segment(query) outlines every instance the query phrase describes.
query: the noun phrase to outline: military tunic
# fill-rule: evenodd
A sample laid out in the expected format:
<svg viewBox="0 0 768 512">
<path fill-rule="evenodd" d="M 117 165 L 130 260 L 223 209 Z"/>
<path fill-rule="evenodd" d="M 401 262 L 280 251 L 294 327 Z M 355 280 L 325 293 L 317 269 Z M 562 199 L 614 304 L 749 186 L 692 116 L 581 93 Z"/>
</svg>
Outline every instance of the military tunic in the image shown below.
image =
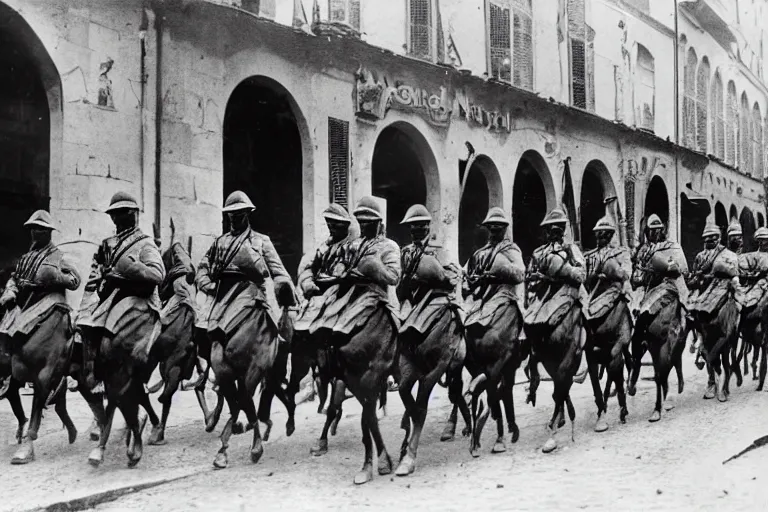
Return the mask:
<svg viewBox="0 0 768 512">
<path fill-rule="evenodd" d="M 723 306 L 728 297 L 736 290 L 735 279 L 738 275 L 738 256 L 723 246 L 719 245 L 712 249 L 706 249 L 698 254 L 694 262 L 694 276 L 690 281 L 691 286 L 695 291 L 689 295 L 689 311 L 711 315 Z"/>
<path fill-rule="evenodd" d="M 556 242 L 552 242 L 535 249 L 526 274 L 526 280 L 529 284 L 529 303 L 525 318 L 526 325 L 544 325 L 555 326 L 579 299 L 586 301 L 586 293 L 583 286 L 586 276 L 585 260 L 579 249 L 575 245 Z M 535 277 L 537 273 L 544 275 L 545 279 L 540 281 Z"/>
<path fill-rule="evenodd" d="M 345 266 L 352 271 L 358 272 L 364 277 L 364 281 L 354 281 L 340 286 L 334 301 L 326 303 L 310 326 L 309 332 L 314 333 L 321 329 L 329 329 L 336 333 L 348 335 L 356 328 L 364 324 L 379 307 L 386 307 L 394 324 L 399 327 L 398 313 L 390 298 L 389 287 L 397 285 L 401 274 L 400 249 L 395 242 L 381 235 L 371 238 L 360 238 L 347 245 Z"/>
<path fill-rule="evenodd" d="M 0 298 L 0 303 L 11 305 L 0 323 L 0 332 L 11 337 L 18 335 L 28 336 L 45 320 L 57 310 L 65 313 L 67 330 L 71 325 L 71 310 L 66 301 L 66 290 L 75 291 L 80 285 L 81 279 L 74 263 L 49 242 L 45 247 L 31 250 L 21 257 Z"/>
<path fill-rule="evenodd" d="M 586 277 L 586 287 L 590 294 L 586 312 L 587 319 L 598 319 L 609 313 L 613 308 L 617 301 L 622 300 L 629 302 L 630 293 L 629 286 L 629 281 L 631 270 L 631 259 L 629 251 L 625 248 L 608 246 L 590 251 L 585 254 L 587 272 Z M 600 274 L 604 275 L 601 279 Z"/>
<path fill-rule="evenodd" d="M 768 290 L 768 252 L 757 251 L 738 255 L 740 283 L 737 298 L 745 311 L 755 307 L 765 295 Z"/>
<path fill-rule="evenodd" d="M 679 300 L 683 306 L 687 308 L 688 290 L 683 277 L 688 271 L 687 261 L 681 248 L 677 243 L 665 240 L 661 242 L 648 242 L 640 246 L 635 254 L 632 281 L 634 287 L 640 288 L 639 299 L 635 313 L 641 315 L 647 313 L 653 316 L 671 301 L 675 299 Z M 672 278 L 666 275 L 669 267 L 675 263 L 679 269 L 680 276 Z"/>
<path fill-rule="evenodd" d="M 150 237 L 144 234 L 137 228 L 131 228 L 104 240 L 93 258 L 90 274 L 82 300 L 77 322 L 78 327 L 101 329 L 113 337 L 138 338 L 137 353 L 147 354 L 160 332 L 160 314 L 161 306 L 157 288 L 165 277 L 165 270 L 159 250 Z"/>
<path fill-rule="evenodd" d="M 398 295 L 401 300 L 400 318 L 404 320 L 399 332 L 404 333 L 411 329 L 422 335 L 429 333 L 430 329 L 443 315 L 448 309 L 459 318 L 460 309 L 455 297 L 456 288 L 459 282 L 460 270 L 455 264 L 449 262 L 440 247 L 431 241 L 415 242 L 402 248 L 401 265 L 403 272 L 398 289 Z"/>
<path fill-rule="evenodd" d="M 229 337 L 246 320 L 260 310 L 266 310 L 272 323 L 276 326 L 278 318 L 268 302 L 265 281 L 270 278 L 274 281 L 276 292 L 284 291 L 290 294 L 294 293 L 290 277 L 284 267 L 269 237 L 248 228 L 238 235 L 231 232 L 219 236 L 206 253 L 201 262 L 196 277 L 196 282 L 199 290 L 213 298 L 207 317 L 206 329 L 209 334 L 218 331 Z"/>
<path fill-rule="evenodd" d="M 518 313 L 522 312 L 523 286 L 525 267 L 520 249 L 510 240 L 504 239 L 496 244 L 490 243 L 475 252 L 467 263 L 465 270 L 465 278 L 463 286 L 467 312 L 465 323 L 467 327 L 474 325 L 486 328 L 507 316 L 506 313 L 509 308 L 517 308 Z"/>
</svg>

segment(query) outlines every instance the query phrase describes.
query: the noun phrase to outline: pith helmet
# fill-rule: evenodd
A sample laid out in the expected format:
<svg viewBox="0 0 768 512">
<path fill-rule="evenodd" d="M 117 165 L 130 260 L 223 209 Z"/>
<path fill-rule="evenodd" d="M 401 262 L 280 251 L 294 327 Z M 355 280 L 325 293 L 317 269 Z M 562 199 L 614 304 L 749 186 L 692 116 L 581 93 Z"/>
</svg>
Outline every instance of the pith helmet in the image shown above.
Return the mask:
<svg viewBox="0 0 768 512">
<path fill-rule="evenodd" d="M 727 234 L 729 236 L 742 236 L 743 234 L 742 228 L 738 220 L 734 218 L 731 222 L 728 227 Z"/>
<path fill-rule="evenodd" d="M 53 226 L 53 219 L 49 212 L 45 210 L 36 210 L 31 216 L 24 224 L 25 227 L 35 227 L 53 230 L 57 229 Z"/>
<path fill-rule="evenodd" d="M 544 226 L 554 224 L 564 224 L 568 222 L 568 218 L 567 217 L 563 210 L 559 208 L 555 208 L 549 212 L 539 226 Z"/>
<path fill-rule="evenodd" d="M 237 190 L 231 193 L 226 199 L 222 210 L 224 213 L 228 213 L 245 210 L 249 210 L 250 211 L 255 209 L 255 207 L 248 196 L 242 191 Z"/>
<path fill-rule="evenodd" d="M 429 212 L 424 205 L 419 204 L 415 204 L 410 207 L 407 211 L 402 221 L 401 220 L 401 224 L 406 224 L 420 222 L 431 222 L 432 220 L 431 216 Z"/>
<path fill-rule="evenodd" d="M 599 220 L 593 228 L 593 232 L 602 231 L 608 231 L 615 232 L 616 229 L 612 221 L 609 217 L 605 216 Z"/>
<path fill-rule="evenodd" d="M 346 209 L 342 206 L 336 203 L 332 203 L 324 210 L 323 215 L 324 218 L 341 222 L 351 223 L 350 217 Z"/>
<path fill-rule="evenodd" d="M 116 210 L 123 209 L 139 210 L 140 209 L 137 202 L 133 196 L 125 192 L 120 191 L 114 194 L 111 199 L 109 207 L 105 211 L 109 213 Z"/>
<path fill-rule="evenodd" d="M 715 236 L 720 237 L 721 235 L 720 227 L 716 224 L 709 222 L 705 227 L 702 233 L 702 238 L 706 238 L 710 236 Z"/>
<path fill-rule="evenodd" d="M 664 225 L 663 223 L 657 214 L 652 214 L 648 217 L 647 224 L 647 229 L 663 229 Z"/>
<path fill-rule="evenodd" d="M 757 240 L 768 240 L 768 228 L 764 227 L 760 227 L 755 231 L 754 235 L 754 239 Z"/>
<path fill-rule="evenodd" d="M 486 218 L 482 222 L 483 225 L 492 224 L 503 224 L 508 226 L 510 223 L 509 219 L 504 211 L 501 207 L 493 207 L 489 209 Z"/>
<path fill-rule="evenodd" d="M 361 198 L 353 213 L 358 220 L 383 220 L 379 205 L 372 196 L 366 196 Z"/>
</svg>

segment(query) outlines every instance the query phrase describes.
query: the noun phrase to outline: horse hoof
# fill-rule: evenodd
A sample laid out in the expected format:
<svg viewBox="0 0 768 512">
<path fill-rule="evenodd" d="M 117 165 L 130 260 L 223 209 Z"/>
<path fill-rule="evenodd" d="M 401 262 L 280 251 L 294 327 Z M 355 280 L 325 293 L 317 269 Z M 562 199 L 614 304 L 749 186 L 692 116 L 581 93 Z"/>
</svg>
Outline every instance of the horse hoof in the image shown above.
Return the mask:
<svg viewBox="0 0 768 512">
<path fill-rule="evenodd" d="M 269 439 L 273 425 L 273 423 L 271 420 L 267 420 L 262 423 L 265 423 L 266 427 L 264 433 L 262 437 L 266 443 Z"/>
<path fill-rule="evenodd" d="M 416 460 L 409 455 L 407 453 L 400 462 L 396 470 L 395 474 L 398 476 L 407 476 L 415 472 L 416 466 Z"/>
<path fill-rule="evenodd" d="M 535 394 L 529 394 L 526 399 L 526 404 L 530 403 L 534 408 L 536 405 L 536 398 Z"/>
<path fill-rule="evenodd" d="M 97 441 L 101 438 L 100 437 L 101 430 L 98 424 L 94 421 L 91 426 L 89 430 L 89 437 L 91 441 Z"/>
<path fill-rule="evenodd" d="M 98 467 L 103 461 L 104 453 L 104 448 L 98 447 L 93 449 L 89 455 L 88 460 L 89 464 L 94 467 Z"/>
<path fill-rule="evenodd" d="M 213 465 L 215 469 L 225 469 L 228 465 L 228 458 L 226 452 L 218 452 L 214 460 Z"/>
<path fill-rule="evenodd" d="M 355 475 L 354 480 L 354 484 L 361 485 L 369 482 L 373 479 L 371 466 L 368 465 Z"/>
<path fill-rule="evenodd" d="M 542 452 L 545 453 L 550 453 L 556 450 L 558 446 L 557 447 L 557 443 L 554 438 L 549 438 L 543 446 L 542 448 Z"/>
<path fill-rule="evenodd" d="M 658 422 L 661 418 L 661 416 L 660 411 L 657 411 L 655 409 L 648 421 L 653 423 Z"/>
<path fill-rule="evenodd" d="M 504 453 L 507 449 L 502 436 L 496 440 L 496 441 L 493 447 L 492 448 L 491 452 L 495 454 L 500 453 Z"/>
<path fill-rule="evenodd" d="M 594 428 L 594 431 L 599 433 L 607 431 L 609 428 L 609 426 L 607 422 L 603 416 L 599 417 Z"/>
<path fill-rule="evenodd" d="M 476 447 L 470 447 L 470 453 L 473 458 L 478 458 L 480 457 L 479 446 L 474 446 Z"/>
<path fill-rule="evenodd" d="M 563 416 L 561 416 L 557 427 L 558 429 L 564 427 L 566 423 L 565 417 Z"/>
<path fill-rule="evenodd" d="M 262 441 L 258 440 L 251 449 L 250 455 L 252 463 L 258 463 L 264 452 Z"/>
<path fill-rule="evenodd" d="M 464 427 L 464 428 L 462 431 L 462 435 L 463 437 L 467 437 L 471 435 L 472 431 L 471 427 L 468 425 Z"/>
<path fill-rule="evenodd" d="M 703 397 L 703 398 L 707 400 L 715 398 L 715 389 L 714 385 L 710 385 L 707 389 Z"/>
<path fill-rule="evenodd" d="M 698 370 L 703 370 L 705 363 L 702 361 L 696 361 L 695 364 Z"/>
<path fill-rule="evenodd" d="M 378 462 L 378 475 L 387 475 L 392 473 L 393 465 L 392 461 L 388 453 L 385 451 L 379 455 Z"/>
<path fill-rule="evenodd" d="M 448 422 L 445 427 L 441 435 L 440 440 L 444 442 L 453 440 L 455 436 L 456 424 L 455 422 Z"/>
<path fill-rule="evenodd" d="M 153 446 L 160 445 L 165 445 L 166 441 L 164 437 L 164 429 L 160 425 L 156 426 L 153 426 L 148 440 L 148 444 Z"/>
<path fill-rule="evenodd" d="M 630 396 L 635 396 L 636 392 L 636 388 L 635 386 L 630 384 L 627 388 L 627 394 Z"/>
<path fill-rule="evenodd" d="M 327 454 L 328 450 L 328 443 L 327 439 L 319 439 L 316 445 L 310 448 L 311 455 L 316 456 L 321 456 Z"/>
<path fill-rule="evenodd" d="M 289 437 L 295 432 L 295 423 L 293 418 L 289 418 L 286 423 L 286 436 Z"/>
<path fill-rule="evenodd" d="M 26 464 L 33 461 L 35 457 L 34 452 L 32 441 L 26 439 L 21 446 L 12 457 L 11 464 L 15 465 L 19 465 Z"/>
<path fill-rule="evenodd" d="M 127 465 L 130 469 L 134 467 L 138 464 L 141 459 L 141 455 L 131 454 L 128 455 L 128 460 Z"/>
<path fill-rule="evenodd" d="M 68 438 L 69 444 L 73 444 L 76 441 L 78 433 L 77 429 L 73 426 L 71 428 L 67 428 L 68 434 Z"/>
<path fill-rule="evenodd" d="M 511 434 L 510 438 L 510 442 L 514 444 L 515 443 L 519 440 L 519 428 L 515 425 L 514 425 L 510 432 Z"/>
<path fill-rule="evenodd" d="M 722 403 L 724 403 L 728 401 L 728 394 L 724 393 L 719 393 L 717 397 L 718 401 Z"/>
</svg>

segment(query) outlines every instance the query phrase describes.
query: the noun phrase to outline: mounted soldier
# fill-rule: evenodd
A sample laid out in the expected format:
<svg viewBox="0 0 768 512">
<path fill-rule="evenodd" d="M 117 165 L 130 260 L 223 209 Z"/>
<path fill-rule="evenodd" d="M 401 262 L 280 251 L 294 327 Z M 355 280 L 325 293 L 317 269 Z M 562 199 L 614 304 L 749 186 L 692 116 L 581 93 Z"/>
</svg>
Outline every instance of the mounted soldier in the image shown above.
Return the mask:
<svg viewBox="0 0 768 512">
<path fill-rule="evenodd" d="M 0 310 L 5 311 L 0 326 L 0 376 L 10 378 L 6 395 L 19 423 L 16 437 L 21 446 L 12 458 L 12 464 L 24 464 L 34 460 L 33 441 L 37 439 L 43 411 L 49 399 L 53 398 L 56 412 L 67 429 L 70 443 L 75 441 L 77 431 L 66 410 L 66 382 L 72 350 L 70 339 L 72 332 L 71 310 L 66 299 L 66 290 L 74 291 L 79 287 L 81 279 L 74 263 L 52 244 L 53 219 L 46 210 L 37 210 L 23 225 L 29 229 L 31 240 L 30 250 L 20 258 L 0 297 Z M 34 394 L 31 417 L 26 434 L 22 431 L 26 422 L 18 390 L 27 382 L 32 382 Z"/>
<path fill-rule="evenodd" d="M 594 392 L 599 411 L 595 431 L 601 432 L 609 428 L 603 414 L 606 410 L 611 385 L 615 383 L 621 408 L 620 417 L 623 424 L 626 420 L 627 412 L 623 370 L 624 366 L 630 364 L 629 343 L 631 338 L 632 322 L 629 306 L 630 298 L 629 278 L 631 273 L 631 258 L 627 248 L 610 246 L 617 228 L 608 216 L 599 220 L 593 229 L 597 242 L 597 248 L 585 254 L 587 273 L 585 286 L 590 295 L 586 313 L 592 335 L 590 345 L 586 353 Z M 608 377 L 601 402 L 597 365 L 607 369 Z"/>
<path fill-rule="evenodd" d="M 586 301 L 586 292 L 583 286 L 586 276 L 586 262 L 577 245 L 565 242 L 564 235 L 568 220 L 562 209 L 556 208 L 549 212 L 540 225 L 546 231 L 548 242 L 534 251 L 526 273 L 528 308 L 525 317 L 525 330 L 531 344 L 531 358 L 529 364 L 531 383 L 527 401 L 535 405 L 536 391 L 540 381 L 537 363 L 542 363 L 553 381 L 555 408 L 549 427 L 552 435 L 541 450 L 548 453 L 558 448 L 555 436 L 557 429 L 565 423 L 566 404 L 573 429 L 575 414 L 569 393 L 582 359 L 582 352 L 587 339 L 586 320 L 583 311 Z"/>
<path fill-rule="evenodd" d="M 768 311 L 768 228 L 760 227 L 755 231 L 754 238 L 758 245 L 758 249 L 753 252 L 739 255 L 739 270 L 740 288 L 738 299 L 742 307 L 740 320 L 739 331 L 742 336 L 742 347 L 738 359 L 745 357 L 744 368 L 744 375 L 748 374 L 748 364 L 746 358 L 751 350 L 754 350 L 752 361 L 753 380 L 759 380 L 757 390 L 761 391 L 764 385 L 767 363 L 765 329 L 763 321 Z M 762 355 L 760 366 L 758 371 L 758 360 Z"/>
<path fill-rule="evenodd" d="M 419 441 L 426 417 L 430 394 L 442 375 L 448 373 L 449 398 L 454 403 L 461 403 L 461 373 L 466 352 L 463 323 L 455 296 L 461 273 L 459 266 L 451 262 L 438 244 L 429 236 L 432 218 L 425 206 L 418 204 L 410 207 L 401 223 L 410 227 L 412 243 L 403 248 L 401 254 L 402 276 L 396 293 L 401 304 L 401 316 L 404 320 L 399 332 L 400 357 L 398 362 L 399 392 L 406 409 L 401 425 L 405 432 L 401 453 L 401 460 L 395 473 L 401 477 L 415 472 Z M 418 382 L 418 396 L 413 398 L 412 387 Z"/>
<path fill-rule="evenodd" d="M 497 438 L 492 449 L 493 453 L 506 452 L 501 406 L 503 402 L 511 442 L 515 443 L 519 438 L 519 430 L 514 415 L 513 392 L 516 371 L 528 355 L 528 346 L 521 337 L 523 324 L 523 286 L 525 267 L 520 249 L 508 238 L 509 218 L 501 207 L 491 207 L 482 223 L 489 233 L 488 243 L 473 254 L 466 265 L 462 293 L 466 302 L 467 315 L 465 319 L 467 351 L 466 365 L 473 378 L 468 390 L 472 399 L 472 435 L 469 452 L 475 457 L 479 456 L 481 433 L 489 415 L 478 411 L 478 397 L 484 390 L 487 394 L 489 406 L 497 427 Z"/>
<path fill-rule="evenodd" d="M 116 227 L 116 235 L 104 239 L 94 257 L 76 325 L 82 334 L 87 384 L 92 387 L 99 381 L 103 381 L 108 401 L 105 418 L 97 418 L 102 427 L 99 444 L 90 454 L 89 461 L 93 466 L 101 463 L 111 428 L 111 420 L 116 408 L 120 409 L 133 436 L 127 451 L 130 466 L 137 464 L 142 456 L 141 427 L 138 420 L 138 406 L 143 404 L 155 428 L 160 421 L 152 410 L 144 386 L 153 370 L 149 357 L 151 348 L 161 330 L 160 317 L 161 305 L 157 289 L 165 277 L 165 270 L 159 250 L 151 237 L 143 233 L 138 227 L 139 206 L 132 196 L 123 192 L 114 193 L 107 211 Z"/>
<path fill-rule="evenodd" d="M 257 463 L 263 453 L 263 446 L 253 397 L 257 387 L 267 375 L 274 363 L 277 354 L 278 332 L 276 313 L 272 311 L 267 301 L 266 281 L 271 278 L 278 304 L 283 308 L 295 305 L 295 292 L 290 277 L 284 267 L 269 237 L 250 228 L 249 216 L 256 208 L 243 191 L 234 191 L 226 198 L 222 212 L 228 216 L 230 230 L 216 239 L 200 263 L 196 278 L 197 288 L 213 298 L 212 305 L 207 321 L 207 334 L 212 342 L 211 363 L 220 391 L 219 404 L 224 397 L 230 407 L 230 417 L 221 434 L 221 447 L 214 461 L 214 468 L 225 468 L 228 464 L 227 448 L 241 409 L 248 418 L 248 427 L 253 429 L 253 440 L 250 452 L 252 462 Z M 221 404 L 217 406 L 217 411 L 221 412 Z"/>
<path fill-rule="evenodd" d="M 362 426 L 365 455 L 363 469 L 353 478 L 356 485 L 371 481 L 374 454 L 372 442 L 375 442 L 378 453 L 378 472 L 382 475 L 392 473 L 392 461 L 385 448 L 376 416 L 376 402 L 389 374 L 393 371 L 397 349 L 398 312 L 390 300 L 388 289 L 399 282 L 401 271 L 400 250 L 396 243 L 382 235 L 383 218 L 378 204 L 373 197 L 363 197 L 353 212 L 360 226 L 361 237 L 347 245 L 344 260 L 345 272 L 340 278 L 335 300 L 324 304 L 308 331 L 329 340 L 331 347 L 329 365 L 330 377 L 342 380 L 362 405 Z M 327 452 L 327 432 L 325 428 L 318 442 L 311 452 L 319 454 Z"/>
<path fill-rule="evenodd" d="M 656 376 L 657 399 L 654 411 L 649 421 L 657 422 L 660 418 L 661 405 L 667 394 L 669 372 L 675 367 L 678 377 L 678 393 L 683 390 L 682 366 L 682 352 L 687 331 L 686 316 L 686 307 L 688 292 L 683 276 L 688 272 L 687 262 L 679 244 L 666 239 L 666 227 L 656 213 L 648 217 L 645 233 L 646 241 L 637 250 L 633 259 L 633 271 L 630 283 L 635 291 L 639 289 L 640 301 L 634 312 L 636 320 L 632 338 L 632 350 L 633 362 L 628 391 L 632 397 L 635 392 L 643 355 L 650 349 L 653 357 Z"/>
</svg>

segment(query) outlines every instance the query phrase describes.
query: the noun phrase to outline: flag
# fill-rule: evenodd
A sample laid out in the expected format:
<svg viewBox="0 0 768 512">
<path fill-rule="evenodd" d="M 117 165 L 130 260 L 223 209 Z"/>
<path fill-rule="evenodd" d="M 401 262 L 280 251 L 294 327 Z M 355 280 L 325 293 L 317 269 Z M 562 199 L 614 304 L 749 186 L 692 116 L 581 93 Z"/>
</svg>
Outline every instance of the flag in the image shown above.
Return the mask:
<svg viewBox="0 0 768 512">
<path fill-rule="evenodd" d="M 448 58 L 454 67 L 459 68 L 463 65 L 461 57 L 459 52 L 453 39 L 452 34 L 449 33 L 448 37 L 447 46 L 447 54 Z"/>
</svg>

